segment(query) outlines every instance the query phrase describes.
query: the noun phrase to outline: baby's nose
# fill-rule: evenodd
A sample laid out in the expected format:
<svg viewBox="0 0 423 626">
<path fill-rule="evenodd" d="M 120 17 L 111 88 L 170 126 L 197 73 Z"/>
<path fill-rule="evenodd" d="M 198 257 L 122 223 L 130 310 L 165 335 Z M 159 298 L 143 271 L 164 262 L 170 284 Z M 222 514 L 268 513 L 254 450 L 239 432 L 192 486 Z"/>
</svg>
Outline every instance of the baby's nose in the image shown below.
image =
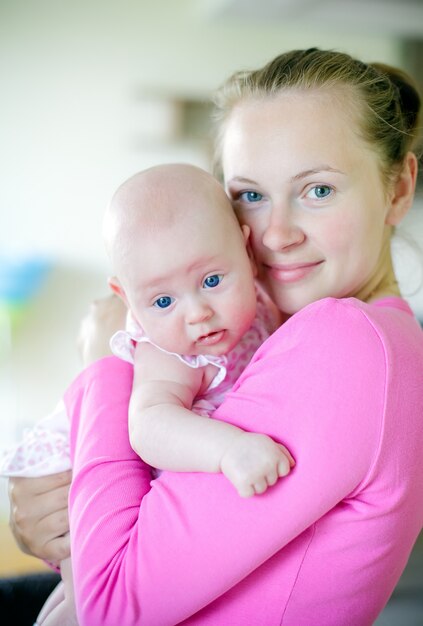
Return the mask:
<svg viewBox="0 0 423 626">
<path fill-rule="evenodd" d="M 204 300 L 198 299 L 189 303 L 187 307 L 186 320 L 188 324 L 195 324 L 203 322 L 208 320 L 213 316 L 213 311 L 211 307 Z"/>
</svg>

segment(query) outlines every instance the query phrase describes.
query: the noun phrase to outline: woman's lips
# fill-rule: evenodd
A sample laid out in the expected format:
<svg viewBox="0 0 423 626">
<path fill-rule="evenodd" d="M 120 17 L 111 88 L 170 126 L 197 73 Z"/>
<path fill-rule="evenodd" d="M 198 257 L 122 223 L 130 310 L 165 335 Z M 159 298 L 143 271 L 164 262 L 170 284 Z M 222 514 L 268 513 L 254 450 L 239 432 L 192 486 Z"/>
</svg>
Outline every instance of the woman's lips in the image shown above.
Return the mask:
<svg viewBox="0 0 423 626">
<path fill-rule="evenodd" d="M 225 329 L 220 331 L 212 332 L 206 335 L 204 335 L 198 338 L 197 341 L 198 344 L 207 345 L 214 345 L 218 343 L 223 339 L 225 333 Z"/>
<path fill-rule="evenodd" d="M 282 283 L 293 283 L 301 280 L 307 277 L 318 267 L 324 262 L 322 261 L 315 262 L 286 265 L 265 265 L 266 270 L 270 277 Z"/>
</svg>

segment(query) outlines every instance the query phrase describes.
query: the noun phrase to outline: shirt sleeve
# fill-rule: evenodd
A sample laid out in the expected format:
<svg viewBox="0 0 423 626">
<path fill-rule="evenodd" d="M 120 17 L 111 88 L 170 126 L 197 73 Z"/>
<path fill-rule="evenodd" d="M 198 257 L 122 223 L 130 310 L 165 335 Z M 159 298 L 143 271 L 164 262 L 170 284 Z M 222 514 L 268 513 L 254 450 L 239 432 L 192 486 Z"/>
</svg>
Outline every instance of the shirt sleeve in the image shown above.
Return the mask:
<svg viewBox="0 0 423 626">
<path fill-rule="evenodd" d="M 263 495 L 242 500 L 222 474 L 185 474 L 165 472 L 149 486 L 149 469 L 132 453 L 127 436 L 127 409 L 131 388 L 131 367 L 111 356 L 93 365 L 70 387 L 65 398 L 72 418 L 74 473 L 70 502 L 72 548 L 78 616 L 82 626 L 179 624 L 232 589 L 365 482 L 378 449 L 383 411 L 386 369 L 383 345 L 377 333 L 361 311 L 332 299 L 312 305 L 292 318 L 264 343 L 214 416 L 250 431 L 263 432 L 287 445 L 297 462 L 293 471 Z"/>
</svg>

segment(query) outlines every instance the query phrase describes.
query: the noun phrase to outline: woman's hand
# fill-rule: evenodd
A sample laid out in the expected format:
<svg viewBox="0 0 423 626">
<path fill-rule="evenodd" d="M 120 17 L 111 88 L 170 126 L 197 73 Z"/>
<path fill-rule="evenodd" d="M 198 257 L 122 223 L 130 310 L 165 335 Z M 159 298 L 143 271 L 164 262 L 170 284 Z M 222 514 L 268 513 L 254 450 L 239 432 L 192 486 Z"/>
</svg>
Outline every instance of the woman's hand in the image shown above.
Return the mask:
<svg viewBox="0 0 423 626">
<path fill-rule="evenodd" d="M 70 555 L 68 508 L 68 494 L 72 475 L 71 471 L 51 475 L 37 478 L 26 478 L 18 477 L 9 479 L 10 517 L 10 527 L 18 545 L 23 552 L 49 561 L 56 564 Z"/>
<path fill-rule="evenodd" d="M 116 331 L 125 327 L 126 315 L 127 310 L 123 302 L 117 296 L 112 294 L 101 299 L 94 301 L 90 307 L 89 311 L 82 321 L 77 342 L 79 350 L 84 366 L 86 366 L 95 361 L 111 354 L 109 343 L 111 337 Z"/>
</svg>

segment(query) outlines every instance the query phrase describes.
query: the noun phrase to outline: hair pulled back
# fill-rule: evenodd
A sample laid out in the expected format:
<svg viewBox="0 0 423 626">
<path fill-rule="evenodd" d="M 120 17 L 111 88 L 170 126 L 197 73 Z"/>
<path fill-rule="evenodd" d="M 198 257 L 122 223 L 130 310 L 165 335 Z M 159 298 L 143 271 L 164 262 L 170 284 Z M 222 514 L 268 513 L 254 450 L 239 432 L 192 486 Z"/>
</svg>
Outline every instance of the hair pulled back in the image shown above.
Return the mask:
<svg viewBox="0 0 423 626">
<path fill-rule="evenodd" d="M 380 157 L 382 174 L 388 181 L 397 167 L 401 165 L 408 151 L 417 152 L 419 145 L 421 98 L 411 77 L 401 70 L 380 63 L 366 64 L 344 53 L 312 48 L 305 50 L 295 50 L 281 54 L 260 69 L 249 71 L 240 71 L 231 76 L 215 94 L 215 119 L 218 123 L 215 166 L 219 169 L 221 146 L 225 128 L 225 123 L 234 107 L 246 99 L 259 99 L 275 96 L 286 90 L 319 90 L 344 92 L 357 111 L 361 136 L 376 150 Z"/>
</svg>

